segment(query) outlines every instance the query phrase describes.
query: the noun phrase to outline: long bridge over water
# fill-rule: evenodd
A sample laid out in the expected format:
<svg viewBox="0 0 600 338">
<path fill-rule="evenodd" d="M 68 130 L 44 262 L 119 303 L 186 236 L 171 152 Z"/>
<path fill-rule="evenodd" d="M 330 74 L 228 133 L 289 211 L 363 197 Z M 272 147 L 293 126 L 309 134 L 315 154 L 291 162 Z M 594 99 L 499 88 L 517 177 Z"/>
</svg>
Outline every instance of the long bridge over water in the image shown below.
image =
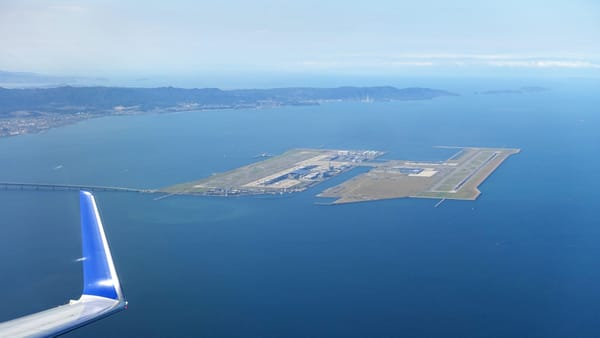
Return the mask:
<svg viewBox="0 0 600 338">
<path fill-rule="evenodd" d="M 14 182 L 0 182 L 0 190 L 77 190 L 100 191 L 126 192 L 147 193 L 158 193 L 160 190 L 150 189 L 145 189 L 110 186 L 89 185 L 69 184 L 39 183 Z"/>
</svg>

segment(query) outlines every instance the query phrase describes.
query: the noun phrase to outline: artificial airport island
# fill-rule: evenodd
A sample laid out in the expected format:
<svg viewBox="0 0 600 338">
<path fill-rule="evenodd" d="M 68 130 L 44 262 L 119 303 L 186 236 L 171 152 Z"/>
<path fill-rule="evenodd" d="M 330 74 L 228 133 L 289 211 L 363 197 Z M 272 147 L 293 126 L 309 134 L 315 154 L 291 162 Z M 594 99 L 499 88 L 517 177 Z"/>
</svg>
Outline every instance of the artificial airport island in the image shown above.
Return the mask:
<svg viewBox="0 0 600 338">
<path fill-rule="evenodd" d="M 163 188 L 161 191 L 170 194 L 227 196 L 293 193 L 303 191 L 328 179 L 358 167 L 366 167 L 368 171 L 323 191 L 316 196 L 336 199 L 331 203 L 336 204 L 408 197 L 419 198 L 474 200 L 481 194 L 477 187 L 500 166 L 509 156 L 520 152 L 519 149 L 504 148 L 448 147 L 443 148 L 452 148 L 458 151 L 447 160 L 434 162 L 427 161 L 395 160 L 382 161 L 378 159 L 385 152 L 373 150 L 293 149 L 279 155 L 226 172 L 213 175 L 207 178 Z"/>
</svg>

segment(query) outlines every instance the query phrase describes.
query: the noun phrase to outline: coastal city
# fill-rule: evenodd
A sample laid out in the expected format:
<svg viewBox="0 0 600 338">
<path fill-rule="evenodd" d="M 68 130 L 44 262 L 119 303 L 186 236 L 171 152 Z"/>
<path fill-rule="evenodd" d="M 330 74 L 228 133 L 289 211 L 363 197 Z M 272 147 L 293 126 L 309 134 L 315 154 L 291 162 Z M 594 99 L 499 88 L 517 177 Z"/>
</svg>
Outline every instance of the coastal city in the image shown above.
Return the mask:
<svg viewBox="0 0 600 338">
<path fill-rule="evenodd" d="M 11 136 L 16 136 L 25 134 L 29 134 L 41 132 L 45 130 L 71 124 L 90 118 L 91 114 L 86 113 L 67 114 L 48 114 L 40 113 L 34 114 L 24 113 L 8 118 L 0 118 L 0 137 Z"/>
</svg>

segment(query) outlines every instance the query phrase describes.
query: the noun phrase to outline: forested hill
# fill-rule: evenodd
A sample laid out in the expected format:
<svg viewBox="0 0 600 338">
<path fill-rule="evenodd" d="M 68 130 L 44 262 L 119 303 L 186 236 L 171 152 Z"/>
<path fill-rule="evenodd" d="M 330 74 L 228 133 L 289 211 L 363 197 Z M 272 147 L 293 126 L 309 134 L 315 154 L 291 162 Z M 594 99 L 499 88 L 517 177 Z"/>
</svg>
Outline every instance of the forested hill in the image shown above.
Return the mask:
<svg viewBox="0 0 600 338">
<path fill-rule="evenodd" d="M 93 87 L 78 87 L 66 86 L 53 88 L 8 89 L 0 88 L 0 113 L 5 115 L 17 112 L 64 113 L 82 112 L 89 113 L 107 113 L 131 110 L 138 112 L 155 111 L 171 111 L 201 109 L 240 108 L 285 105 L 293 105 L 316 104 L 328 101 L 387 101 L 432 99 L 440 96 L 457 95 L 446 91 L 427 88 L 397 88 L 388 86 L 376 87 L 301 88 L 252 89 L 222 90 L 214 88 L 194 89 L 186 89 L 169 87 L 155 88 Z"/>
</svg>

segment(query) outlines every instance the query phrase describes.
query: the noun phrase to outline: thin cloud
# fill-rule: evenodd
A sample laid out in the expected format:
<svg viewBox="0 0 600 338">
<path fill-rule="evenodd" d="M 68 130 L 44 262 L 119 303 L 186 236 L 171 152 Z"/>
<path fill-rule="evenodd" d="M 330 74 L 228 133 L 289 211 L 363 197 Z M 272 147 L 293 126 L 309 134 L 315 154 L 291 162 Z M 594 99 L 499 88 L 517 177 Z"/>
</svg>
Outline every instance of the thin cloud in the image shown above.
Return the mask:
<svg viewBox="0 0 600 338">
<path fill-rule="evenodd" d="M 433 62 L 429 61 L 393 61 L 393 62 L 386 63 L 392 66 L 404 66 L 425 67 L 429 67 L 437 65 Z"/>
<path fill-rule="evenodd" d="M 509 61 L 493 61 L 486 63 L 489 65 L 499 67 L 509 67 L 536 68 L 589 68 L 596 69 L 600 68 L 600 65 L 590 62 L 586 61 L 570 60 L 565 61 L 547 60 L 513 60 Z"/>
<path fill-rule="evenodd" d="M 493 67 L 534 68 L 600 69 L 600 64 L 592 61 L 573 58 L 522 56 L 507 54 L 456 54 L 446 53 L 442 54 L 426 53 L 421 54 L 415 53 L 413 54 L 379 55 L 355 54 L 349 54 L 321 59 L 304 60 L 296 64 L 309 69 L 345 69 L 349 68 L 376 69 L 422 67 Z"/>
</svg>

